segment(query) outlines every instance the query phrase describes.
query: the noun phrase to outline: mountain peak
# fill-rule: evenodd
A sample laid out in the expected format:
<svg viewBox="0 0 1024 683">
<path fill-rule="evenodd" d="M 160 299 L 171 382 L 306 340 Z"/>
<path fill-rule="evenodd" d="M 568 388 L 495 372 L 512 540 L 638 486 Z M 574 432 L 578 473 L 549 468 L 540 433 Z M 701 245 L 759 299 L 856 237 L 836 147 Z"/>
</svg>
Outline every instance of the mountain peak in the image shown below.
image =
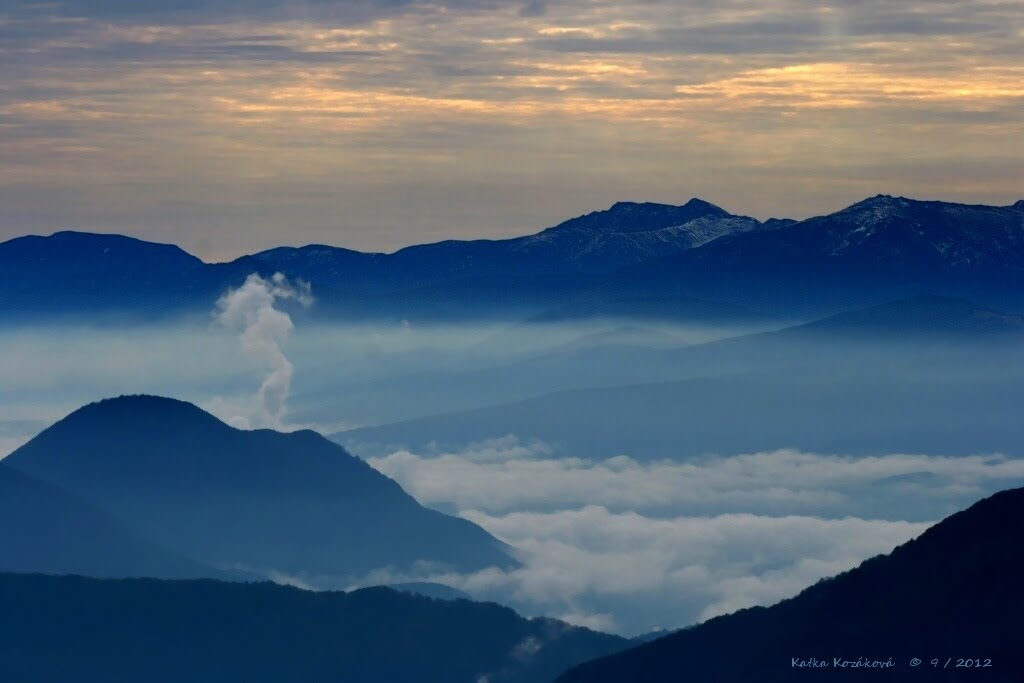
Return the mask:
<svg viewBox="0 0 1024 683">
<path fill-rule="evenodd" d="M 695 197 L 687 201 L 684 207 L 693 210 L 702 210 L 710 213 L 711 212 L 724 214 L 727 213 L 724 209 L 714 204 Z"/>
<path fill-rule="evenodd" d="M 89 409 L 93 407 L 107 409 L 129 407 L 165 408 L 173 407 L 200 410 L 194 404 L 178 399 L 150 394 L 123 394 L 118 396 L 101 399 L 86 405 L 81 410 Z"/>
<path fill-rule="evenodd" d="M 393 481 L 335 443 L 311 431 L 284 433 L 268 430 L 237 430 L 187 401 L 138 394 L 87 404 L 47 429 L 6 457 L 3 464 L 89 500 L 102 501 L 103 508 L 158 543 L 209 566 L 271 567 L 278 571 L 358 577 L 384 565 L 407 568 L 422 559 L 473 572 L 488 566 L 516 566 L 500 542 L 470 522 L 423 508 Z"/>
<path fill-rule="evenodd" d="M 695 214 L 705 214 L 728 215 L 725 210 L 707 201 L 695 197 L 680 205 L 651 202 L 617 201 L 605 212 L 596 212 L 597 214 L 608 213 L 618 213 L 627 212 L 639 209 L 649 212 L 667 213 L 674 212 L 689 212 Z"/>
<path fill-rule="evenodd" d="M 667 240 L 662 236 L 654 237 L 643 245 L 649 258 L 651 249 L 656 254 L 666 250 L 673 252 L 693 247 L 727 232 L 754 228 L 759 225 L 755 220 L 732 216 L 721 208 L 694 197 L 683 205 L 676 205 L 648 202 L 619 201 L 606 210 L 593 212 L 566 221 L 535 235 L 518 238 L 519 242 L 534 245 L 546 243 L 559 236 L 571 236 L 572 244 L 577 244 L 581 235 L 588 235 L 583 252 L 590 256 L 611 248 L 622 248 L 622 241 L 611 243 L 599 248 L 593 241 L 627 235 L 628 244 L 636 245 L 636 236 L 645 233 L 655 233 L 670 228 L 679 228 L 700 219 L 739 219 L 739 223 L 723 221 L 709 230 L 707 226 L 699 224 L 680 241 L 679 235 Z"/>
<path fill-rule="evenodd" d="M 155 451 L 149 444 L 159 441 L 166 445 L 172 442 L 180 446 L 208 438 L 223 439 L 238 431 L 192 403 L 175 399 L 150 395 L 123 395 L 90 403 L 75 410 L 40 433 L 35 439 L 8 456 L 12 463 L 20 450 L 29 450 L 35 441 L 47 444 L 99 444 L 98 453 L 105 458 L 112 455 L 108 448 L 109 444 L 121 441 L 132 444 L 137 456 L 150 457 Z"/>
<path fill-rule="evenodd" d="M 154 395 L 138 394 L 136 395 L 122 395 L 97 401 L 86 405 L 70 413 L 62 422 L 75 419 L 138 420 L 144 418 L 156 418 L 162 421 L 200 421 L 209 423 L 221 421 L 192 403 L 176 399 Z"/>
<path fill-rule="evenodd" d="M 133 237 L 116 233 L 100 233 L 78 230 L 67 229 L 65 230 L 56 231 L 49 235 L 49 239 L 60 240 L 97 240 L 122 241 L 141 242 L 143 241 Z"/>
<path fill-rule="evenodd" d="M 838 314 L 791 329 L 803 332 L 820 332 L 869 335 L 874 338 L 887 335 L 908 334 L 925 335 L 931 339 L 961 335 L 974 337 L 983 334 L 1019 333 L 1024 330 L 1024 316 L 1003 313 L 965 299 L 940 295 L 925 294 Z"/>
<path fill-rule="evenodd" d="M 847 210 L 870 208 L 874 209 L 905 206 L 911 201 L 908 199 L 885 194 L 878 194 L 855 203 L 848 207 Z"/>
</svg>

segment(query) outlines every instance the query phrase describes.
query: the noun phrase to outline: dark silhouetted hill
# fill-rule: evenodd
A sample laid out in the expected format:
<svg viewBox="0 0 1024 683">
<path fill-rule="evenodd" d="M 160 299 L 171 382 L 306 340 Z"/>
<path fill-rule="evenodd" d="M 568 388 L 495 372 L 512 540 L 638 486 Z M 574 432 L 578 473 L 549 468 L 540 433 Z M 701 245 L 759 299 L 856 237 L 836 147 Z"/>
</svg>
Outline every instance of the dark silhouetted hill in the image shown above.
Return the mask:
<svg viewBox="0 0 1024 683">
<path fill-rule="evenodd" d="M 161 273 L 176 274 L 185 270 L 201 268 L 204 262 L 173 245 L 154 243 L 120 235 L 62 231 L 49 236 L 25 236 L 4 242 L 0 251 L 1 262 L 7 274 L 15 272 L 24 277 L 93 276 L 104 273 Z"/>
<path fill-rule="evenodd" d="M 282 681 L 376 683 L 416 682 L 421 683 L 547 683 L 571 665 L 624 648 L 626 640 L 547 619 L 525 619 L 506 607 L 463 600 L 438 600 L 379 587 L 347 593 L 317 593 L 265 583 L 249 584 L 208 581 L 109 580 L 0 573 L 0 680 L 16 683 L 44 681 L 86 683 L 278 683 Z"/>
<path fill-rule="evenodd" d="M 1020 622 L 1024 607 L 1024 589 L 1019 578 L 1024 567 L 1024 488 L 1000 492 L 947 519 L 887 555 L 869 559 L 855 569 L 819 583 L 794 597 L 767 608 L 754 608 L 719 617 L 636 648 L 579 666 L 558 679 L 559 683 L 575 683 L 692 681 L 724 683 L 783 682 L 806 680 L 864 680 L 868 677 L 905 681 L 1024 681 L 1024 662 L 1020 657 Z M 829 668 L 814 670 L 792 668 L 792 658 L 814 658 L 832 663 L 836 657 L 846 659 L 893 660 L 897 668 L 882 670 Z M 991 668 L 956 668 L 957 659 L 991 660 Z M 919 667 L 908 666 L 914 657 L 924 661 Z M 940 659 L 940 669 L 932 668 L 932 659 Z"/>
<path fill-rule="evenodd" d="M 209 291 L 197 292 L 208 267 L 199 259 L 172 245 L 152 243 L 124 236 L 63 231 L 49 236 L 24 236 L 0 244 L 0 306 L 8 315 L 55 316 L 123 311 L 149 316 L 188 306 L 198 294 L 209 296 Z"/>
<path fill-rule="evenodd" d="M 0 571 L 60 574 L 78 574 L 103 577 L 147 576 L 165 578 L 227 577 L 223 573 L 159 548 L 130 531 L 101 510 L 54 486 L 43 483 L 0 463 Z"/>
<path fill-rule="evenodd" d="M 92 502 L 147 539 L 206 564 L 269 573 L 355 576 L 382 567 L 405 569 L 422 560 L 466 571 L 515 565 L 504 545 L 473 524 L 420 506 L 394 482 L 312 430 L 284 433 L 267 430 L 245 431 L 234 429 L 189 403 L 151 396 L 129 396 L 92 403 L 70 414 L 9 455 L 4 464 Z"/>
</svg>

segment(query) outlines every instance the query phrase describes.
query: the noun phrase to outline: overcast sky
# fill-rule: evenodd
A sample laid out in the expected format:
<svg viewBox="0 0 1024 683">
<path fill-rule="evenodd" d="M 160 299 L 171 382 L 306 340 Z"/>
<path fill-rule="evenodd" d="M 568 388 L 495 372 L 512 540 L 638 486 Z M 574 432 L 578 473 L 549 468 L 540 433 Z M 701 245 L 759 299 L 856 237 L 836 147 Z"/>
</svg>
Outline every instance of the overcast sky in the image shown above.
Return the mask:
<svg viewBox="0 0 1024 683">
<path fill-rule="evenodd" d="M 6 0 L 0 13 L 0 238 L 69 228 L 121 232 L 178 244 L 206 258 L 223 259 L 275 245 L 319 242 L 377 251 L 438 239 L 523 234 L 624 199 L 679 203 L 698 195 L 739 214 L 802 217 L 829 212 L 876 193 L 1006 205 L 1024 196 L 1024 3 L 1019 1 L 781 0 L 549 0 L 307 0 L 76 0 L 44 2 Z"/>
</svg>

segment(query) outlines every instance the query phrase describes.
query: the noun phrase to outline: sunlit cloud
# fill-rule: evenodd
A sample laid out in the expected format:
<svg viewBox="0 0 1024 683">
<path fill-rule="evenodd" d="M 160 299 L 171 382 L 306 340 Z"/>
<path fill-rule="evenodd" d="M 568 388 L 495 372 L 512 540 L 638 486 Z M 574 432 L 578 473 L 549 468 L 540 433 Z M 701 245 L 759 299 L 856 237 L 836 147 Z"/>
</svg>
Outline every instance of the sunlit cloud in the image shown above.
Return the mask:
<svg viewBox="0 0 1024 683">
<path fill-rule="evenodd" d="M 705 102 L 716 102 L 726 99 L 738 106 L 777 106 L 845 108 L 877 106 L 908 101 L 940 102 L 980 108 L 991 102 L 1024 97 L 1024 67 L 980 68 L 948 77 L 910 75 L 899 73 L 896 69 L 837 63 L 823 63 L 764 69 L 746 72 L 723 80 L 695 85 L 677 86 L 677 92 Z"/>
</svg>

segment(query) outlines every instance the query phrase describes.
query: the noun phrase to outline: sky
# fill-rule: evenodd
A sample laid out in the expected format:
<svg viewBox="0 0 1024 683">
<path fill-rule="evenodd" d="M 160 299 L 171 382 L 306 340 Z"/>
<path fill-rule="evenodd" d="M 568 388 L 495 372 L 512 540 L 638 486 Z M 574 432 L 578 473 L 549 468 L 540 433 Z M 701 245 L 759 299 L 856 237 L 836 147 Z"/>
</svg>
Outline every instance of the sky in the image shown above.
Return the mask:
<svg viewBox="0 0 1024 683">
<path fill-rule="evenodd" d="M 179 245 L 211 261 L 283 244 L 322 243 L 378 251 L 447 238 L 497 237 L 528 233 L 621 200 L 681 203 L 696 195 L 738 214 L 800 218 L 830 212 L 876 193 L 1006 205 L 1024 196 L 1024 2 L 1005 0 L 749 0 L 514 0 L 70 0 L 50 2 L 6 0 L 0 9 L 0 239 L 70 229 L 123 233 Z"/>
</svg>

